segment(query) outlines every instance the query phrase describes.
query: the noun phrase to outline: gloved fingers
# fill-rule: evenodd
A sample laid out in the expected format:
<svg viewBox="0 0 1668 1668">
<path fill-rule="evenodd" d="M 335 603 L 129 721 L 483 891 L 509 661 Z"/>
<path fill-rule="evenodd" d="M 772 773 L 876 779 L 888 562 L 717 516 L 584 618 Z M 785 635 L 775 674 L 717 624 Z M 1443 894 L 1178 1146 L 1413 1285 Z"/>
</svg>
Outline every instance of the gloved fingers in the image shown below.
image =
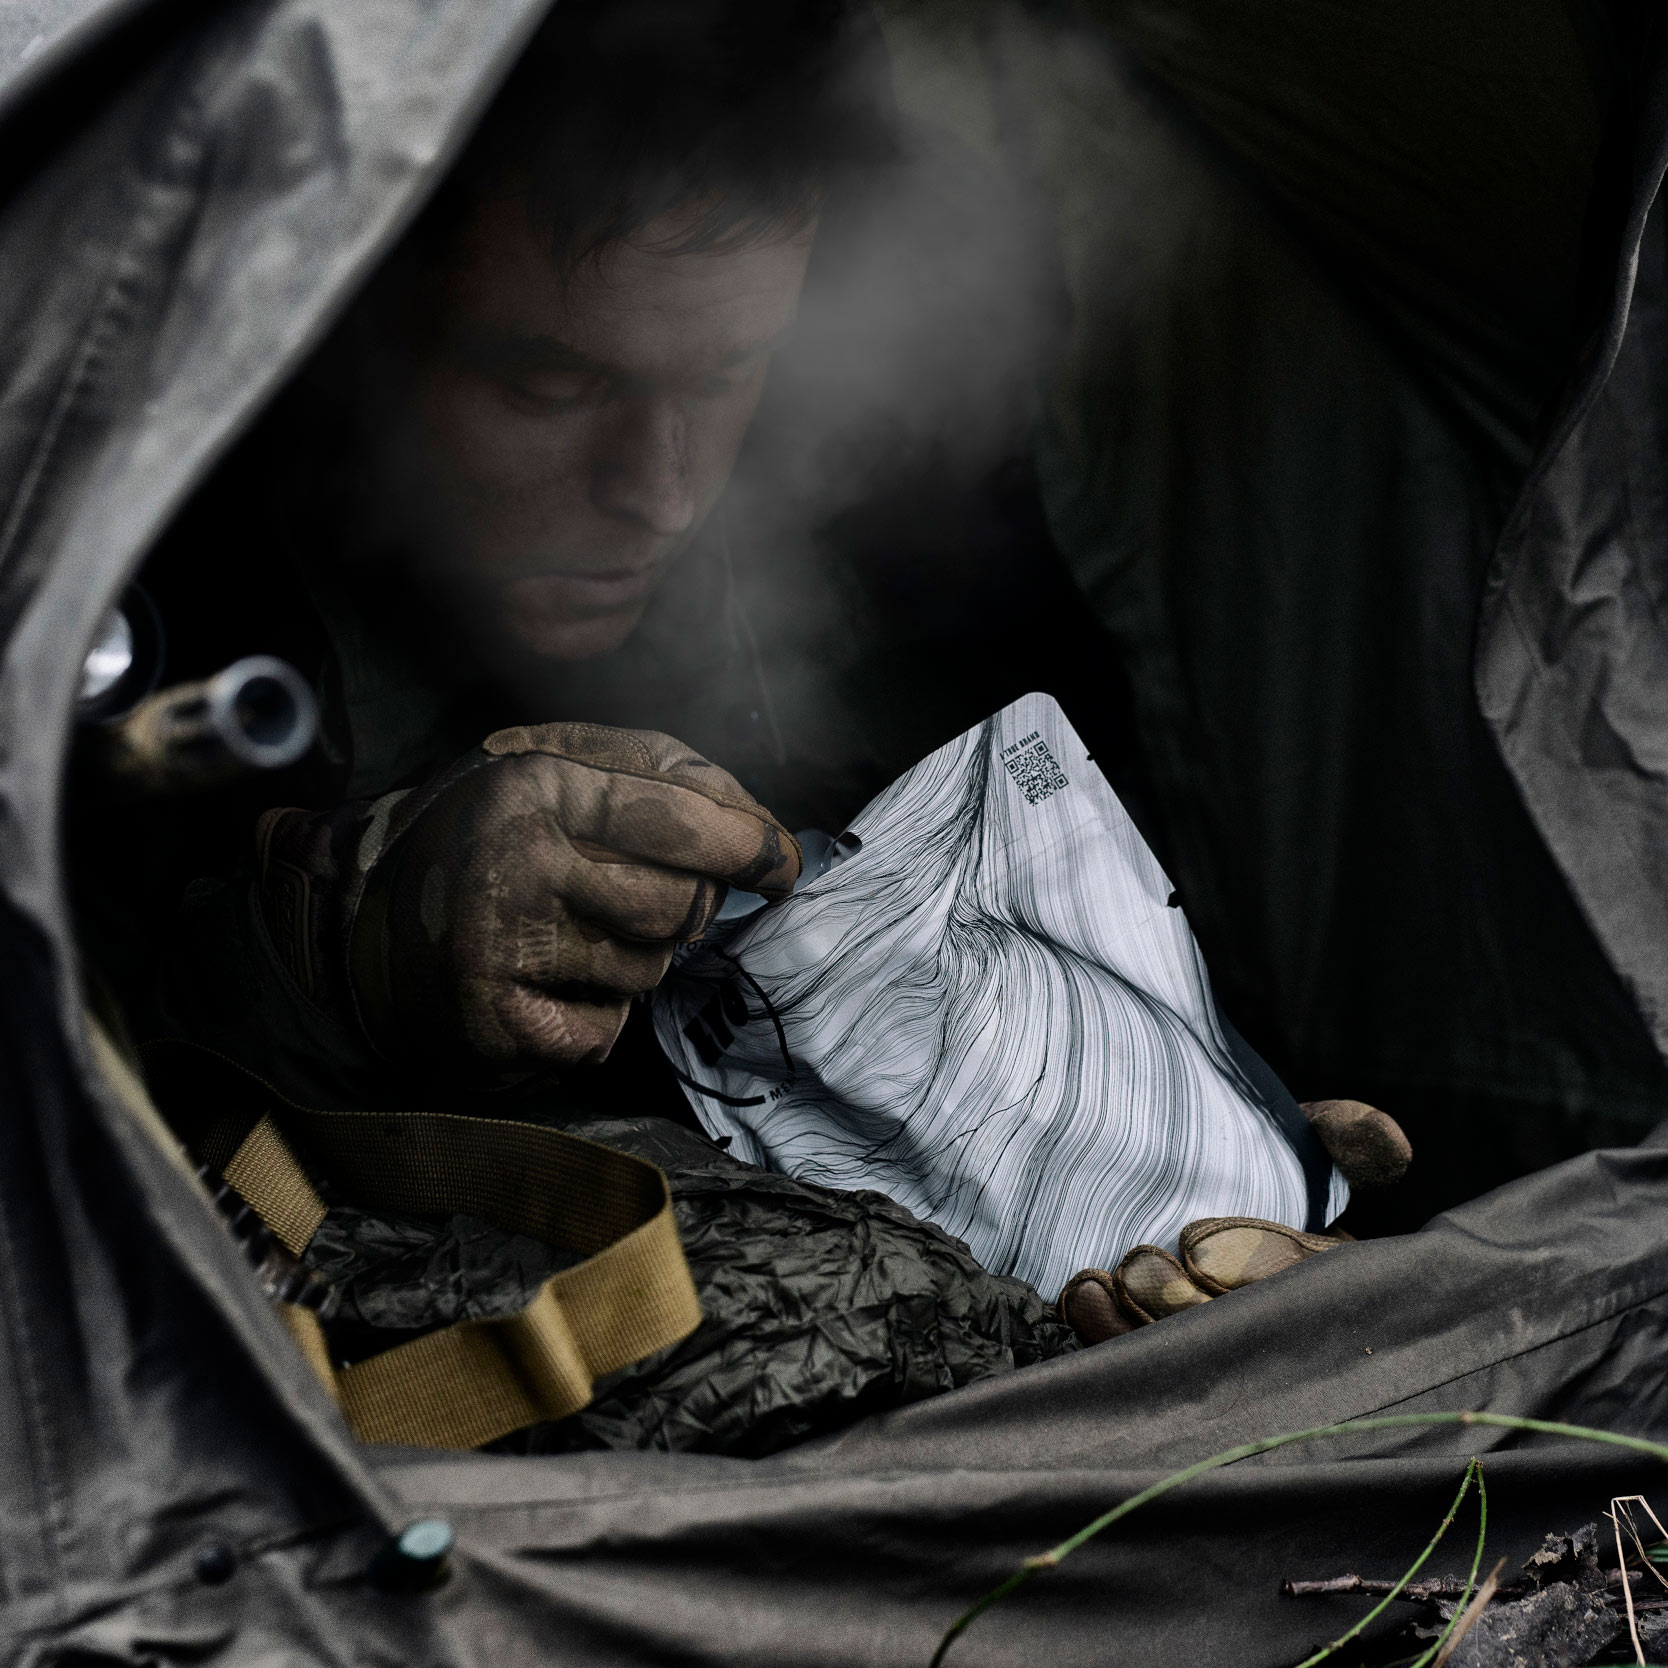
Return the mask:
<svg viewBox="0 0 1668 1668">
<path fill-rule="evenodd" d="M 503 773 L 493 795 L 502 806 L 538 806 L 549 829 L 614 854 L 671 869 L 691 871 L 774 898 L 788 895 L 799 875 L 801 859 L 798 843 L 788 831 L 739 788 L 720 794 L 711 784 L 693 785 L 687 778 L 618 771 L 547 754 L 535 753 L 505 760 L 493 773 Z M 729 784 L 726 774 L 707 767 Z"/>
<path fill-rule="evenodd" d="M 1387 1114 L 1364 1103 L 1347 1100 L 1328 1100 L 1303 1104 L 1302 1110 L 1338 1169 L 1353 1186 L 1387 1186 L 1401 1180 L 1412 1158 L 1411 1146 L 1399 1125 Z"/>
<path fill-rule="evenodd" d="M 558 910 L 550 915 L 521 921 L 513 936 L 513 959 L 505 957 L 499 966 L 506 982 L 529 985 L 549 991 L 594 993 L 598 998 L 628 998 L 652 990 L 665 975 L 674 949 L 670 942 L 648 943 L 621 940 L 587 924 L 566 919 Z"/>
<path fill-rule="evenodd" d="M 580 725 L 498 733 L 469 767 L 439 786 L 383 848 L 388 857 L 373 866 L 350 942 L 359 1017 L 385 1052 L 453 1060 L 468 1056 L 505 1066 L 601 1059 L 613 1044 L 631 997 L 655 987 L 669 966 L 672 944 L 702 934 L 731 882 L 776 897 L 789 892 L 801 868 L 798 844 L 731 777 L 669 737 Z"/>
<path fill-rule="evenodd" d="M 756 803 L 734 777 L 673 737 L 661 732 L 633 730 L 581 722 L 559 722 L 540 725 L 515 727 L 495 732 L 484 741 L 483 750 L 493 757 L 541 754 L 608 771 L 677 781 L 723 804 L 750 805 Z"/>
<path fill-rule="evenodd" d="M 1121 1307 L 1140 1325 L 1172 1315 L 1210 1300 L 1211 1294 L 1198 1287 L 1175 1256 L 1157 1245 L 1139 1245 L 1124 1256 L 1114 1274 L 1114 1288 Z"/>
<path fill-rule="evenodd" d="M 616 857 L 603 848 L 581 840 L 569 842 L 554 883 L 570 914 L 620 937 L 655 942 L 686 942 L 702 936 L 728 891 L 723 883 L 705 876 Z"/>
<path fill-rule="evenodd" d="M 501 1065 L 571 1065 L 599 1063 L 606 1058 L 624 1025 L 629 1009 L 629 998 L 609 999 L 560 996 L 529 985 L 513 983 L 498 987 L 491 1009 L 490 1020 L 469 1038 L 481 1054 Z"/>
<path fill-rule="evenodd" d="M 1181 1259 L 1156 1245 L 1139 1245 L 1126 1254 L 1113 1273 L 1091 1268 L 1078 1272 L 1064 1287 L 1056 1307 L 1085 1343 L 1096 1343 L 1203 1303 L 1261 1279 L 1345 1242 L 1346 1236 L 1309 1234 L 1273 1221 L 1236 1217 L 1199 1219 L 1183 1228 L 1180 1238 Z"/>
<path fill-rule="evenodd" d="M 564 833 L 612 852 L 665 867 L 695 872 L 772 897 L 787 896 L 799 876 L 799 844 L 761 806 L 721 804 L 690 786 L 595 770 L 563 760 L 548 762 L 562 782 L 559 817 Z"/>
<path fill-rule="evenodd" d="M 1056 1306 L 1061 1317 L 1085 1344 L 1095 1344 L 1126 1333 L 1139 1323 L 1124 1312 L 1118 1301 L 1113 1276 L 1102 1269 L 1090 1268 L 1075 1274 L 1062 1290 Z"/>
<path fill-rule="evenodd" d="M 647 940 L 681 941 L 699 937 L 726 895 L 723 882 L 685 870 L 643 863 L 568 833 L 562 808 L 551 811 L 551 784 L 533 781 L 522 773 L 493 785 L 487 815 L 470 818 L 467 779 L 443 809 L 449 820 L 414 830 L 403 891 L 415 902 L 421 928 L 432 942 L 469 920 L 548 917 L 555 923 L 574 917 L 590 920 L 614 935 Z M 551 761 L 528 761 L 536 769 L 550 768 Z"/>
<path fill-rule="evenodd" d="M 1322 1251 L 1334 1248 L 1342 1241 L 1332 1236 L 1306 1233 L 1273 1221 L 1235 1217 L 1197 1220 L 1184 1227 L 1180 1237 L 1181 1261 L 1190 1280 L 1203 1291 L 1215 1297 L 1265 1278 Z"/>
</svg>

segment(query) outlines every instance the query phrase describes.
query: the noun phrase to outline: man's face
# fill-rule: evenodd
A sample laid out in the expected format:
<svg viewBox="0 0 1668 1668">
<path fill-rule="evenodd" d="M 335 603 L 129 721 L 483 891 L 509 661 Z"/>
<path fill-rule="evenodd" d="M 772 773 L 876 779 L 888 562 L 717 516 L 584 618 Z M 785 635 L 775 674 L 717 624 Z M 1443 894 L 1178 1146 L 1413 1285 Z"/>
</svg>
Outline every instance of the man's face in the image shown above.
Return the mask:
<svg viewBox="0 0 1668 1668">
<path fill-rule="evenodd" d="M 382 478 L 400 499 L 398 521 L 423 561 L 495 638 L 545 658 L 578 659 L 614 649 L 635 626 L 663 574 L 709 513 L 727 480 L 758 401 L 770 358 L 792 323 L 813 236 L 811 230 L 730 253 L 667 254 L 656 247 L 676 239 L 688 219 L 672 215 L 563 275 L 517 200 L 481 207 L 464 230 L 461 258 L 441 283 L 439 327 L 383 437 Z"/>
</svg>

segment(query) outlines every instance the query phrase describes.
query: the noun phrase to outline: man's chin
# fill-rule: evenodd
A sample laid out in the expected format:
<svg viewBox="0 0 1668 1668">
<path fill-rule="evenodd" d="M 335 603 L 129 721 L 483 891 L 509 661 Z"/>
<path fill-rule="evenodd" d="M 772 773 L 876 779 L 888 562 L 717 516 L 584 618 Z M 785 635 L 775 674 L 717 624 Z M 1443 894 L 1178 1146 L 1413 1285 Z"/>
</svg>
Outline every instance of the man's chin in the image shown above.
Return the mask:
<svg viewBox="0 0 1668 1668">
<path fill-rule="evenodd" d="M 599 657 L 620 647 L 642 618 L 644 603 L 631 608 L 583 618 L 562 618 L 507 606 L 498 611 L 497 626 L 511 646 L 523 653 L 545 660 L 576 661 Z"/>
</svg>

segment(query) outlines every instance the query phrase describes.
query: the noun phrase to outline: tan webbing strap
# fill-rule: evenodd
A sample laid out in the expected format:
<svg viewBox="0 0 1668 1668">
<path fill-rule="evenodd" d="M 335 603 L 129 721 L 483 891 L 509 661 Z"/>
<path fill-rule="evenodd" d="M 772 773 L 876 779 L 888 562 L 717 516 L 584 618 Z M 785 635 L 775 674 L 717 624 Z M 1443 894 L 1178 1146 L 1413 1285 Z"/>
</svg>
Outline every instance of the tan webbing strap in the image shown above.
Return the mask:
<svg viewBox="0 0 1668 1668">
<path fill-rule="evenodd" d="M 306 1250 L 328 1210 L 281 1135 L 269 1113 L 258 1121 L 223 1168 L 222 1176 L 258 1214 L 269 1230 L 296 1257 Z"/>
<path fill-rule="evenodd" d="M 471 1447 L 542 1418 L 557 1418 L 582 1408 L 591 1398 L 593 1373 L 574 1342 L 561 1302 L 546 1284 L 526 1311 L 499 1322 L 462 1322 L 336 1372 L 336 1388 L 343 1411 L 360 1440 L 437 1447 Z"/>
<path fill-rule="evenodd" d="M 330 1358 L 327 1341 L 317 1314 L 310 1309 L 281 1302 L 277 1307 L 280 1320 L 297 1344 L 309 1365 L 330 1390 L 335 1394 L 335 1370 Z"/>
<path fill-rule="evenodd" d="M 527 1309 L 504 1319 L 462 1322 L 336 1372 L 335 1387 L 345 1414 L 361 1440 L 470 1448 L 535 1422 L 564 1417 L 589 1403 L 592 1380 L 687 1336 L 702 1318 L 661 1172 L 643 1161 L 539 1125 L 447 1115 L 290 1111 L 283 1116 L 289 1134 L 342 1193 L 364 1207 L 427 1214 L 464 1213 L 584 1254 L 587 1261 L 549 1277 Z"/>
<path fill-rule="evenodd" d="M 467 1214 L 584 1255 L 586 1260 L 547 1279 L 528 1307 L 511 1317 L 460 1322 L 344 1368 L 331 1364 L 317 1317 L 309 1312 L 281 1309 L 286 1325 L 330 1387 L 356 1436 L 362 1441 L 451 1448 L 473 1448 L 531 1424 L 565 1417 L 590 1402 L 593 1380 L 680 1340 L 699 1325 L 702 1315 L 678 1235 L 665 1176 L 648 1162 L 544 1126 L 435 1113 L 324 1112 L 294 1107 L 263 1084 L 266 1112 L 199 1121 L 197 1146 L 210 1160 L 230 1149 L 221 1173 L 295 1255 L 303 1252 L 327 1210 L 296 1153 L 342 1198 L 367 1208 L 426 1214 Z M 244 1084 L 233 1098 L 247 1102 L 248 1075 L 233 1067 Z"/>
</svg>

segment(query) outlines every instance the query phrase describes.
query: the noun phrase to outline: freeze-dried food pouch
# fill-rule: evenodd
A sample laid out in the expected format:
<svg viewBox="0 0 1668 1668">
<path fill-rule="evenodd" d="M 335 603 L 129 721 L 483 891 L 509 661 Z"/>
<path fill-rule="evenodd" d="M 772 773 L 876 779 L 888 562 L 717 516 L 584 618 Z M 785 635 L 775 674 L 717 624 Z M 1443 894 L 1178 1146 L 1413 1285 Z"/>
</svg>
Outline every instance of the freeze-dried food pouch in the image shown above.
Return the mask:
<svg viewBox="0 0 1668 1668">
<path fill-rule="evenodd" d="M 1320 1166 L 1297 1107 L 1218 1015 L 1202 958 L 1169 881 L 1053 698 L 1026 696 L 918 764 L 872 802 L 837 843 L 836 862 L 786 901 L 722 926 L 680 959 L 654 999 L 656 1031 L 703 1126 L 738 1158 L 830 1187 L 876 1189 L 967 1243 L 982 1265 L 1053 1293 L 1082 1266 L 1112 1267 L 1137 1242 L 1175 1247 L 1183 1224 L 1207 1216 L 1251 1216 L 1309 1228 L 1325 1226 L 1348 1202 L 1343 1178 Z"/>
</svg>

